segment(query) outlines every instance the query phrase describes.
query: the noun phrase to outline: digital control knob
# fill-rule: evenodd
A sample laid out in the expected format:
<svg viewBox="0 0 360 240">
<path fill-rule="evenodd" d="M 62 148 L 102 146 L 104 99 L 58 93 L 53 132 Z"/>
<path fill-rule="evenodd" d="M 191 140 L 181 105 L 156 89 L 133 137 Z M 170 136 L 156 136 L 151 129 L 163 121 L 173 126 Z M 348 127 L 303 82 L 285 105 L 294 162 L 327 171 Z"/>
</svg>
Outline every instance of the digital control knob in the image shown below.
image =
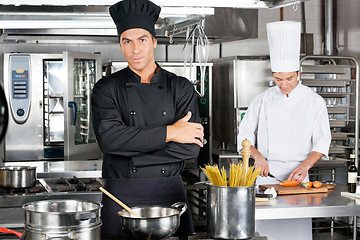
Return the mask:
<svg viewBox="0 0 360 240">
<path fill-rule="evenodd" d="M 23 117 L 25 113 L 24 109 L 17 109 L 17 112 L 16 112 L 18 116 L 22 117 L 22 115 Z"/>
</svg>

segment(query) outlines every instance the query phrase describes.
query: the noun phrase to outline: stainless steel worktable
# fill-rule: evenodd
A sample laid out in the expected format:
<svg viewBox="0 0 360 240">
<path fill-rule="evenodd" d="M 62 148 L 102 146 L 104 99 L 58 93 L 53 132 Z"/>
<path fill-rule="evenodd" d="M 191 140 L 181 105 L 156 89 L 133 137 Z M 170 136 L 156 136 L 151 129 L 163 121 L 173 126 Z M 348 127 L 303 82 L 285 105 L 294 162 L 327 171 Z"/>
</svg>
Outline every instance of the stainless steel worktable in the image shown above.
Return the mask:
<svg viewBox="0 0 360 240">
<path fill-rule="evenodd" d="M 270 199 L 268 203 L 256 204 L 255 218 L 256 220 L 277 219 L 305 218 L 320 217 L 354 216 L 360 216 L 360 200 L 356 200 L 341 196 L 341 192 L 348 191 L 345 185 L 336 185 L 334 190 L 331 190 L 326 193 L 308 194 L 286 195 L 281 195 L 274 199 Z"/>
<path fill-rule="evenodd" d="M 260 203 L 256 205 L 255 216 L 255 220 L 281 219 L 304 218 L 312 218 L 348 216 L 360 216 L 360 200 L 341 196 L 341 192 L 347 191 L 347 187 L 344 185 L 336 185 L 334 190 L 331 190 L 326 193 L 307 194 L 287 195 L 281 195 L 274 199 L 270 199 L 268 203 Z M 356 239 L 357 232 L 354 230 L 353 239 Z M 354 229 L 356 229 L 356 218 L 354 218 Z"/>
</svg>

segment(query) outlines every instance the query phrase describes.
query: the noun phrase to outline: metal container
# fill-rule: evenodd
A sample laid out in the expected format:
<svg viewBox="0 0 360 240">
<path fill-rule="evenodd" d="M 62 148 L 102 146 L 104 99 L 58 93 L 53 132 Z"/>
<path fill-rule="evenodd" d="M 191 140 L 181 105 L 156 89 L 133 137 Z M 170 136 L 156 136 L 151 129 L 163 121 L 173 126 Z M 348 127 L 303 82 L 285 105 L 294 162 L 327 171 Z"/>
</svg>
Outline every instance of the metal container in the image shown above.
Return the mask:
<svg viewBox="0 0 360 240">
<path fill-rule="evenodd" d="M 24 204 L 23 208 L 25 211 L 25 222 L 26 240 L 46 240 L 50 239 L 75 240 L 101 240 L 101 235 L 100 228 L 102 224 L 100 217 L 100 213 L 101 205 L 93 202 L 78 200 L 45 200 Z"/>
<path fill-rule="evenodd" d="M 255 186 L 245 187 L 220 187 L 211 185 L 207 185 L 207 230 L 208 234 L 211 238 L 222 239 L 246 239 L 254 237 L 255 229 Z"/>
<path fill-rule="evenodd" d="M 174 204 L 170 207 L 155 206 L 149 207 L 132 207 L 131 209 L 141 216 L 141 218 L 137 218 L 128 212 L 124 212 L 120 214 L 121 219 L 121 223 L 124 231 L 133 239 L 166 239 L 170 237 L 175 233 L 178 228 L 180 224 L 180 216 L 186 211 L 187 207 L 186 203 L 180 202 Z"/>
<path fill-rule="evenodd" d="M 12 188 L 28 188 L 34 186 L 36 182 L 36 167 L 22 166 L 6 166 L 4 167 L 0 167 L 0 185 L 1 187 Z"/>
</svg>

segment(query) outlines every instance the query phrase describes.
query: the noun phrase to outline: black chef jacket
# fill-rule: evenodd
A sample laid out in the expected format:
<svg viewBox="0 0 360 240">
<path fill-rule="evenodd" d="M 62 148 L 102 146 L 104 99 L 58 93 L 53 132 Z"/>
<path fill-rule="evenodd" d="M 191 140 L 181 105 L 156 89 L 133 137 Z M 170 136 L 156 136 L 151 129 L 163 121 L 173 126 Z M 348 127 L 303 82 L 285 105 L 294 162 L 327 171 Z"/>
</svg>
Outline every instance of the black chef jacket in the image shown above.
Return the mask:
<svg viewBox="0 0 360 240">
<path fill-rule="evenodd" d="M 180 175 L 184 165 L 184 160 L 196 158 L 200 149 L 198 145 L 192 144 L 181 144 L 173 142 L 166 143 L 166 126 L 174 123 L 186 115 L 188 111 L 192 112 L 191 122 L 200 122 L 200 118 L 193 86 L 187 79 L 180 77 L 163 69 L 158 66 L 158 70 L 151 79 L 150 84 L 141 82 L 141 78 L 128 67 L 100 80 L 95 84 L 92 95 L 92 109 L 94 129 L 100 147 L 104 154 L 103 169 L 103 176 L 106 180 L 105 188 L 130 207 L 156 205 L 169 206 L 176 202 L 184 202 L 188 204 Z M 122 231 L 120 220 L 117 212 L 122 209 L 105 195 L 102 200 L 102 237 L 126 238 L 126 234 Z M 194 231 L 189 208 L 181 217 L 181 224 L 177 232 L 181 235 L 188 236 Z M 165 182 L 162 177 L 167 177 Z"/>
<path fill-rule="evenodd" d="M 190 121 L 200 123 L 201 119 L 199 113 L 196 100 L 196 96 L 193 86 L 186 78 L 178 76 L 165 70 L 158 66 L 158 70 L 151 79 L 150 84 L 141 82 L 141 78 L 128 67 L 100 80 L 95 84 L 92 95 L 92 104 L 93 124 L 98 143 L 104 155 L 103 168 L 103 178 L 132 178 L 132 174 L 139 168 L 149 166 L 168 166 L 172 164 L 179 164 L 183 166 L 184 160 L 197 158 L 200 148 L 197 144 L 182 144 L 174 142 L 166 142 L 166 126 L 174 123 L 186 115 L 189 110 L 192 114 Z"/>
</svg>

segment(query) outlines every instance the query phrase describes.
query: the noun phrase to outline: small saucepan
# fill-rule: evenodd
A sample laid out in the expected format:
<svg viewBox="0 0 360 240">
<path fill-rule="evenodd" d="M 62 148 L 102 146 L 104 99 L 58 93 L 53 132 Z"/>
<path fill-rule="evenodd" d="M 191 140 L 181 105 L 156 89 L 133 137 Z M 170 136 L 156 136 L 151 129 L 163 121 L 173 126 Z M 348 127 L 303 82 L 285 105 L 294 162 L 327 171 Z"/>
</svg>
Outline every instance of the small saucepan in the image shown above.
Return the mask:
<svg viewBox="0 0 360 240">
<path fill-rule="evenodd" d="M 24 166 L 2 166 L 4 167 L 0 167 L 0 187 L 11 188 L 28 188 L 34 186 L 36 182 L 36 167 Z"/>
<path fill-rule="evenodd" d="M 132 214 L 128 212 L 119 212 L 119 216 L 121 217 L 121 223 L 124 231 L 127 235 L 133 239 L 166 239 L 170 237 L 175 233 L 178 228 L 180 224 L 180 217 L 187 209 L 186 203 L 180 202 L 172 204 L 171 207 L 156 206 L 142 207 L 132 207 L 131 209 L 135 212 L 141 216 L 141 218 L 136 217 Z"/>
</svg>

